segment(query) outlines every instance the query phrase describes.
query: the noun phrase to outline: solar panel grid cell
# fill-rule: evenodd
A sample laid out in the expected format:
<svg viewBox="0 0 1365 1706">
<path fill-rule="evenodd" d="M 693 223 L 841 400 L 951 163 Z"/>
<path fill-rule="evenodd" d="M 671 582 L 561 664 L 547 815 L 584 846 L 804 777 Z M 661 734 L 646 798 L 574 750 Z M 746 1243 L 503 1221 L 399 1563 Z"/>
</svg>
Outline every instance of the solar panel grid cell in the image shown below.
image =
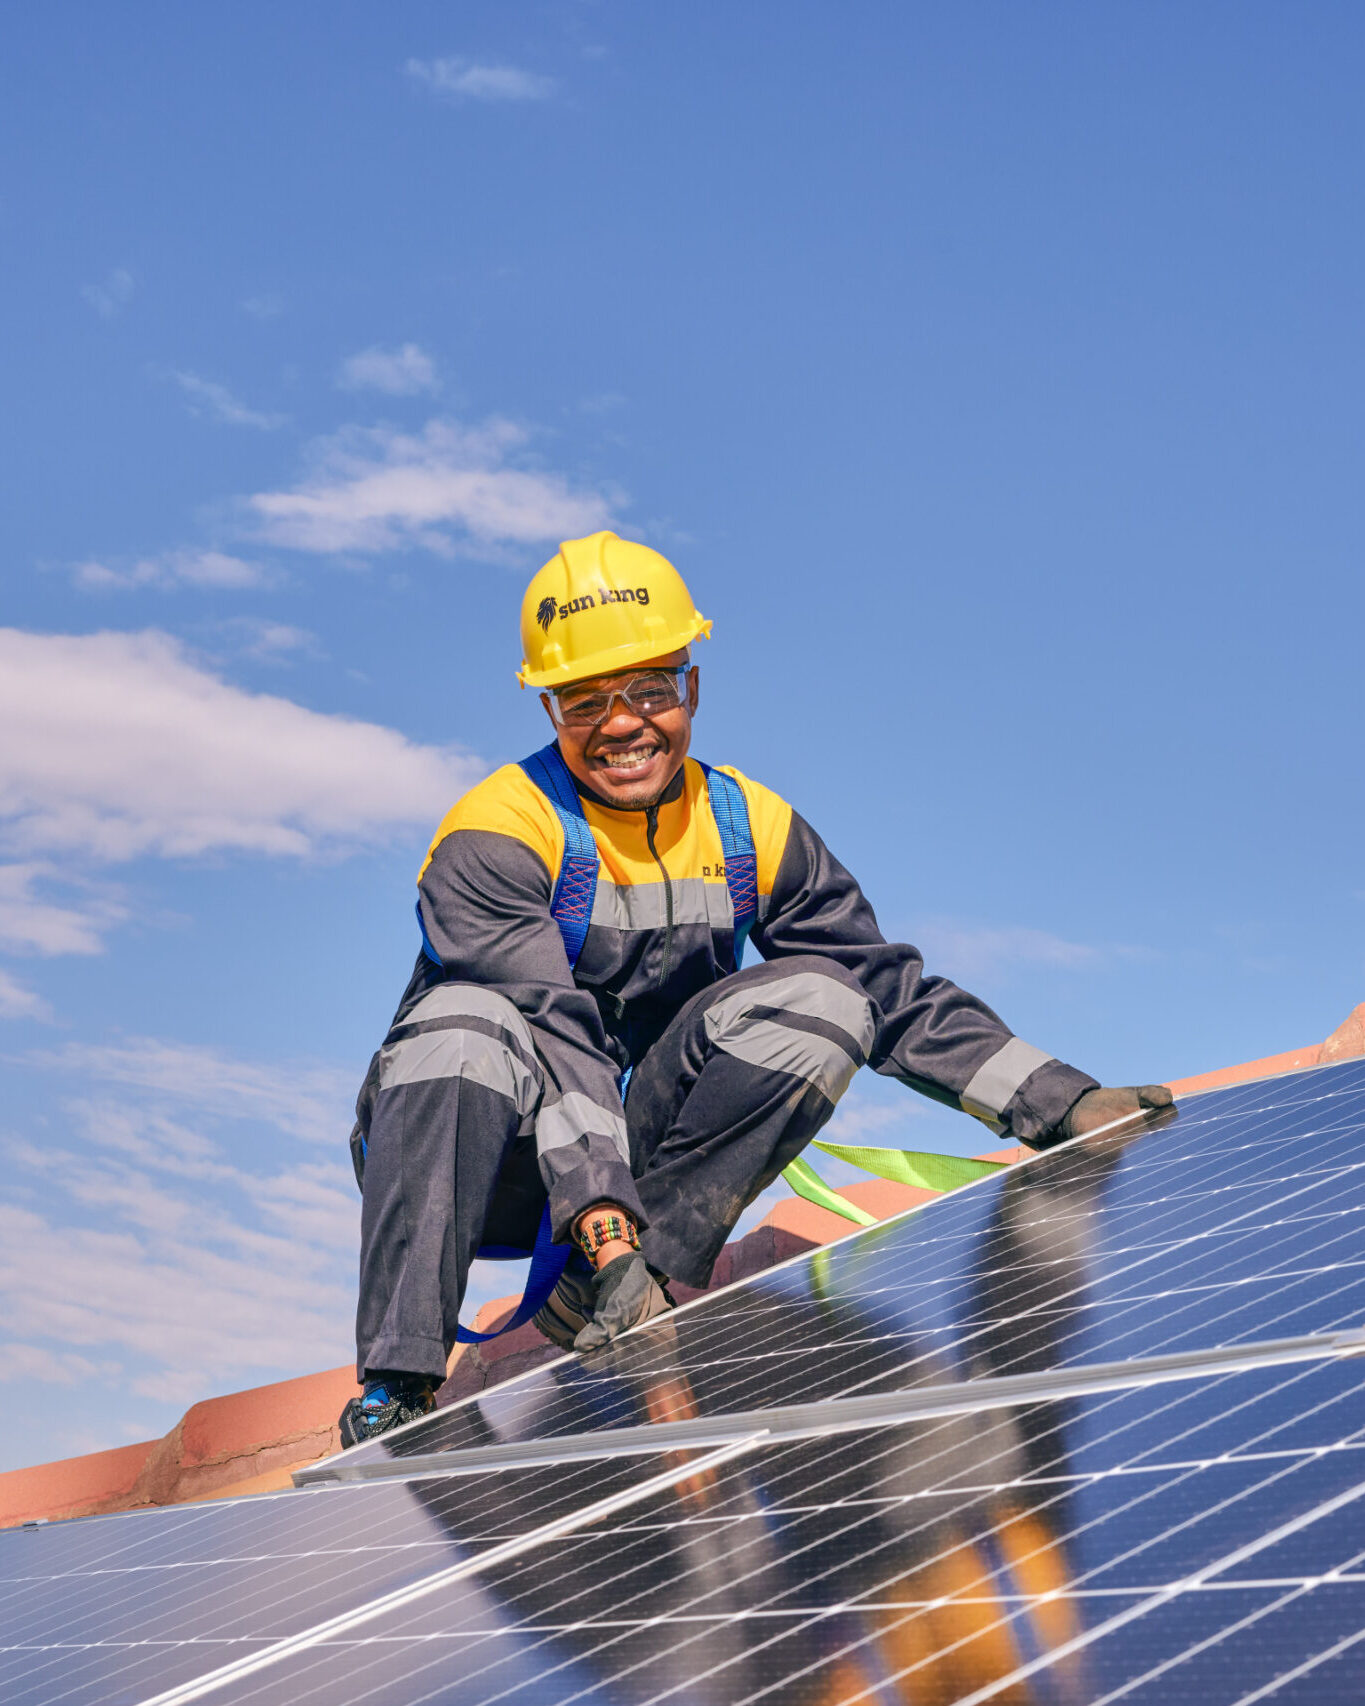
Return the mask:
<svg viewBox="0 0 1365 1706">
<path fill-rule="evenodd" d="M 1344 1445 L 1343 1421 L 1359 1418 L 1365 1367 L 1353 1362 L 1240 1374 L 1176 1389 L 1120 1394 L 751 1451 L 696 1485 L 657 1495 L 600 1534 L 586 1531 L 489 1573 L 448 1604 L 438 1596 L 257 1678 L 232 1701 L 439 1700 L 458 1706 L 501 1700 L 695 1701 L 965 1700 L 1073 1643 L 1047 1666 L 1048 1682 L 1003 1698 L 1089 1703 L 1187 1651 L 1193 1643 L 1242 1624 L 1261 1632 L 1237 1658 L 1239 1690 L 1302 1661 L 1302 1628 L 1274 1615 L 1293 1595 L 1307 1604 L 1322 1587 L 1365 1592 L 1360 1539 L 1347 1514 L 1365 1489 L 1365 1447 Z M 1164 1701 L 1231 1699 L 1225 1648 L 1219 1690 L 1187 1691 L 1175 1662 L 1159 1674 Z M 1345 1576 L 1328 1583 L 1291 1565 L 1296 1535 Z M 1282 1443 L 1290 1417 L 1298 1417 L 1298 1445 Z"/>
</svg>

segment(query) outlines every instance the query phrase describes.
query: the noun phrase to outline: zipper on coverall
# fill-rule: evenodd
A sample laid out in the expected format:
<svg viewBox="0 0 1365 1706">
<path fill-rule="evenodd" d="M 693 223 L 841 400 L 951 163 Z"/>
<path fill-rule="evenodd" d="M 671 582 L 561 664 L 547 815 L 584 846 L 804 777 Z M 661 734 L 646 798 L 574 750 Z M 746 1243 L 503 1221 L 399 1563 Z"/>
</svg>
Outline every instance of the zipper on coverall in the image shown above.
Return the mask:
<svg viewBox="0 0 1365 1706">
<path fill-rule="evenodd" d="M 674 928 L 674 911 L 672 890 L 669 875 L 656 847 L 655 837 L 657 826 L 657 805 L 646 809 L 647 845 L 663 877 L 666 908 L 666 920 L 665 939 L 660 973 L 657 986 L 661 991 L 666 984 L 671 952 L 671 940 Z"/>
</svg>

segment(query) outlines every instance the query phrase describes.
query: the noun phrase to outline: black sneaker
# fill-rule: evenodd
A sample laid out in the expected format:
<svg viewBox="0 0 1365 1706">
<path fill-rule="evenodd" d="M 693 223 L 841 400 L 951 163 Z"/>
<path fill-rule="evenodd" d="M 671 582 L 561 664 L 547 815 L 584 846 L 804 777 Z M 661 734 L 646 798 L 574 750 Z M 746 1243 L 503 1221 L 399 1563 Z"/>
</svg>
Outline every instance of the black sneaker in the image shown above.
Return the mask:
<svg viewBox="0 0 1365 1706">
<path fill-rule="evenodd" d="M 365 1442 L 430 1412 L 435 1408 L 435 1382 L 432 1377 L 416 1375 L 389 1375 L 368 1380 L 361 1397 L 350 1400 L 343 1410 L 339 1422 L 341 1442 L 344 1449 Z"/>
</svg>

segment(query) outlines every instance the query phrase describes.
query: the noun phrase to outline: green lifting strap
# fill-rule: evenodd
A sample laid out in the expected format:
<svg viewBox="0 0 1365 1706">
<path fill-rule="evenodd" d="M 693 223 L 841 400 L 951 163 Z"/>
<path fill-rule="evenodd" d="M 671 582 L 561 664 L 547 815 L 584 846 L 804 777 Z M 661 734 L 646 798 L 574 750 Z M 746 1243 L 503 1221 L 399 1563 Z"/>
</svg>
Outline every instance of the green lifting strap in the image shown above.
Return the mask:
<svg viewBox="0 0 1365 1706">
<path fill-rule="evenodd" d="M 894 1182 L 943 1193 L 985 1177 L 1009 1165 L 949 1155 L 826 1143 L 815 1139 L 814 1146 L 837 1159 L 846 1161 L 874 1175 Z M 799 1196 L 861 1225 L 875 1224 L 877 1217 L 867 1213 L 827 1185 L 807 1162 L 797 1159 L 781 1175 Z"/>
<path fill-rule="evenodd" d="M 862 1225 L 877 1224 L 876 1217 L 859 1208 L 829 1187 L 806 1161 L 797 1158 L 784 1170 L 782 1176 L 797 1195 L 836 1214 Z"/>
</svg>

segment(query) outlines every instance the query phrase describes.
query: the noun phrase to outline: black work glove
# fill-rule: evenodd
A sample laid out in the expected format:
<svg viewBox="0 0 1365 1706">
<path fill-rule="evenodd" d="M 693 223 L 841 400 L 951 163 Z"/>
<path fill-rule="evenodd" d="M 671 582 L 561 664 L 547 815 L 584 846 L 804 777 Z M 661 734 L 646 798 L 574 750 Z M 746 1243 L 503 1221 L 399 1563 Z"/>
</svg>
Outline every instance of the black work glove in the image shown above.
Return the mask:
<svg viewBox="0 0 1365 1706">
<path fill-rule="evenodd" d="M 628 1329 L 665 1312 L 671 1307 L 670 1301 L 652 1276 L 642 1256 L 633 1250 L 613 1259 L 596 1273 L 593 1283 L 593 1317 L 574 1339 L 574 1349 L 581 1353 L 599 1349 Z"/>
<path fill-rule="evenodd" d="M 574 1350 L 576 1337 L 592 1319 L 595 1273 L 584 1256 L 574 1251 L 550 1297 L 533 1318 L 533 1323 L 543 1335 L 566 1351 Z"/>
<path fill-rule="evenodd" d="M 1134 1087 L 1111 1088 L 1101 1087 L 1085 1092 L 1070 1109 L 1058 1129 L 1061 1137 L 1067 1139 L 1090 1132 L 1128 1116 L 1141 1116 L 1149 1124 L 1155 1114 L 1170 1107 L 1174 1099 L 1170 1090 L 1162 1085 L 1145 1085 Z"/>
</svg>

